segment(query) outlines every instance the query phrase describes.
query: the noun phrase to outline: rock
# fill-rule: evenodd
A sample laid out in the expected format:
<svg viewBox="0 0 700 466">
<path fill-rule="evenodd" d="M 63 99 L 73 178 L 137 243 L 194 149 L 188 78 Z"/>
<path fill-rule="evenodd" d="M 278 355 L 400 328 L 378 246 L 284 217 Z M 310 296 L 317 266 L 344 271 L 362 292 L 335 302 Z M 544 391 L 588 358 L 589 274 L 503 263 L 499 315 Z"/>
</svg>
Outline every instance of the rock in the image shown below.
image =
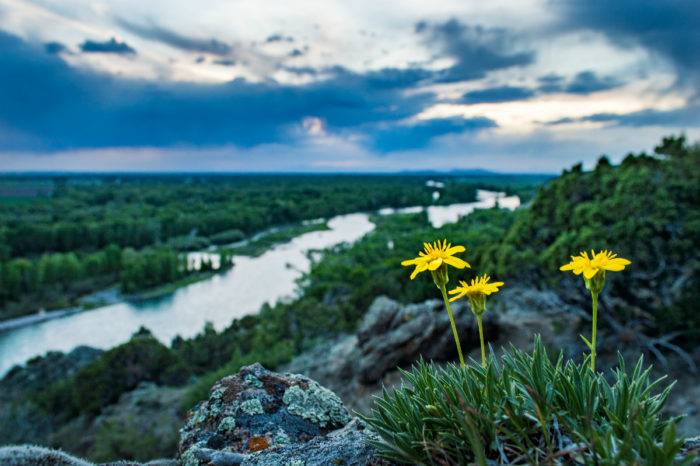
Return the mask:
<svg viewBox="0 0 700 466">
<path fill-rule="evenodd" d="M 60 451 L 31 445 L 23 445 L 19 446 L 8 446 L 0 448 L 0 463 L 4 466 L 93 466 L 92 464 L 84 461 Z"/>
<path fill-rule="evenodd" d="M 33 445 L 21 445 L 17 446 L 10 446 L 0 447 L 0 464 L 4 466 L 179 466 L 175 460 L 156 460 L 145 463 L 122 461 L 97 465 L 78 458 L 63 452 L 59 450 L 55 450 Z"/>
<path fill-rule="evenodd" d="M 31 359 L 26 364 L 13 367 L 0 381 L 0 400 L 6 400 L 15 396 L 24 394 L 29 391 L 39 391 L 50 385 L 73 375 L 79 370 L 96 359 L 103 352 L 101 350 L 85 346 L 80 346 L 67 353 L 53 351 Z"/>
<path fill-rule="evenodd" d="M 239 373 L 222 379 L 213 386 L 208 400 L 199 404 L 190 414 L 187 422 L 181 431 L 178 457 L 184 466 L 199 466 L 303 464 L 307 466 L 331 464 L 355 465 L 382 464 L 367 441 L 370 435 L 359 421 L 353 419 L 338 396 L 315 381 L 304 376 L 287 374 L 283 375 L 266 370 L 259 363 L 241 369 Z"/>
<path fill-rule="evenodd" d="M 435 300 L 401 306 L 396 302 L 384 297 L 379 297 L 373 302 L 357 333 L 357 343 L 359 355 L 355 372 L 362 384 L 377 383 L 388 371 L 411 364 L 419 357 L 435 360 L 454 360 L 457 356 L 449 319 L 442 302 Z M 479 344 L 475 318 L 463 302 L 453 304 L 452 308 L 463 349 L 476 348 Z M 492 315 L 486 315 L 484 319 L 487 333 L 491 334 L 495 332 Z"/>
<path fill-rule="evenodd" d="M 431 300 L 421 303 L 404 305 L 385 297 L 379 297 L 373 302 L 360 325 L 356 335 L 340 337 L 299 356 L 283 368 L 287 371 L 308 375 L 336 393 L 352 408 L 364 412 L 371 406 L 372 398 L 383 386 L 390 387 L 401 381 L 397 367 L 408 367 L 420 358 L 442 362 L 458 360 L 450 323 L 442 301 Z M 530 347 L 534 334 L 541 334 L 545 344 L 564 350 L 566 355 L 580 354 L 577 332 L 581 324 L 580 310 L 567 305 L 555 293 L 518 287 L 502 290 L 491 302 L 489 310 L 484 316 L 485 335 L 496 350 L 511 343 L 522 348 Z M 464 353 L 478 360 L 480 348 L 475 317 L 464 302 L 454 302 L 452 307 Z"/>
<path fill-rule="evenodd" d="M 0 443 L 7 444 L 16 444 L 28 442 L 43 443 L 48 443 L 48 438 L 54 429 L 54 420 L 36 405 L 31 395 L 41 393 L 47 387 L 71 376 L 97 358 L 103 351 L 85 346 L 79 346 L 68 353 L 56 352 L 49 352 L 45 355 L 33 358 L 23 365 L 12 368 L 0 381 Z"/>
</svg>

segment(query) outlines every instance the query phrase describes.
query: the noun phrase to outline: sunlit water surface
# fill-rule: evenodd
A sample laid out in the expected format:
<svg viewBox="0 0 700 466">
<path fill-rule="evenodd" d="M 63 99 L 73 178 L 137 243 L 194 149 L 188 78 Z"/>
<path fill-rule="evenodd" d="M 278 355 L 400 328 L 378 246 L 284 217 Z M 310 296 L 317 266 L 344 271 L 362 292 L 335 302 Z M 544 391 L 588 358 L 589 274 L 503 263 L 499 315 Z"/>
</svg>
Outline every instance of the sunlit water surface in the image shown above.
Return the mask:
<svg viewBox="0 0 700 466">
<path fill-rule="evenodd" d="M 232 269 L 209 279 L 180 288 L 167 298 L 137 303 L 120 303 L 11 330 L 0 332 L 0 376 L 13 366 L 51 350 L 68 351 L 81 344 L 106 349 L 127 341 L 141 326 L 146 327 L 161 341 L 167 344 L 177 335 L 188 338 L 200 332 L 206 322 L 211 322 L 218 331 L 226 328 L 233 319 L 257 312 L 264 303 L 273 304 L 279 300 L 294 297 L 296 290 L 296 280 L 309 270 L 311 263 L 308 254 L 314 250 L 327 248 L 345 242 L 354 242 L 374 229 L 374 225 L 364 213 L 336 216 L 328 222 L 329 229 L 300 235 L 289 242 L 272 248 L 258 257 L 234 256 Z M 518 197 L 505 197 L 500 193 L 479 191 L 477 202 L 447 206 L 432 206 L 427 208 L 429 220 L 437 228 L 477 209 L 494 207 L 497 198 L 501 207 L 513 209 L 519 205 Z M 422 207 L 400 209 L 384 209 L 379 213 L 386 214 L 397 212 L 420 212 Z"/>
</svg>

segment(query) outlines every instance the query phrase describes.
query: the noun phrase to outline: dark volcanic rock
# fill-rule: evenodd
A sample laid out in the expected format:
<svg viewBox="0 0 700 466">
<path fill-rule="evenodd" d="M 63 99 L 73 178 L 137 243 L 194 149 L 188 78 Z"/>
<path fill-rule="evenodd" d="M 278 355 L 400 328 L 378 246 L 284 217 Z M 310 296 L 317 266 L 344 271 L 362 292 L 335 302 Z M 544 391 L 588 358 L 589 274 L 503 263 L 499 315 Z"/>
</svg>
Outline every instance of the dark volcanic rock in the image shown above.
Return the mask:
<svg viewBox="0 0 700 466">
<path fill-rule="evenodd" d="M 179 458 L 184 466 L 225 465 L 257 465 L 302 464 L 308 465 L 337 464 L 351 465 L 382 464 L 374 456 L 374 451 L 366 441 L 369 435 L 357 420 L 353 420 L 337 395 L 307 377 L 296 375 L 283 375 L 268 371 L 258 364 L 241 368 L 240 373 L 222 379 L 212 388 L 209 399 L 195 408 L 181 432 Z"/>
</svg>

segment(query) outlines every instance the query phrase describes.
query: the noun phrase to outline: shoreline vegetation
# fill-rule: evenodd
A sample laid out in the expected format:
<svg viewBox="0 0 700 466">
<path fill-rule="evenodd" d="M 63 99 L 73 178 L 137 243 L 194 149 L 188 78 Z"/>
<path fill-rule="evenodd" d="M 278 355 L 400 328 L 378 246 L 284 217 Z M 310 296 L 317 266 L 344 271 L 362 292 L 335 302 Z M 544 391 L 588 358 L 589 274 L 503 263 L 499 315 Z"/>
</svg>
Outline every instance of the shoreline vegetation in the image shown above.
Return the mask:
<svg viewBox="0 0 700 466">
<path fill-rule="evenodd" d="M 121 293 L 116 284 L 86 296 L 79 297 L 79 305 L 66 308 L 44 310 L 14 318 L 0 320 L 0 332 L 14 329 L 46 321 L 71 315 L 122 302 L 138 302 L 163 298 L 186 286 L 208 279 L 217 274 L 226 272 L 229 267 L 221 267 L 217 269 L 190 272 L 184 277 L 172 282 L 131 293 Z M 271 248 L 288 242 L 300 235 L 316 231 L 328 230 L 327 222 L 321 220 L 270 228 L 234 245 L 215 249 L 213 252 L 229 256 L 241 256 L 258 257 Z"/>
</svg>

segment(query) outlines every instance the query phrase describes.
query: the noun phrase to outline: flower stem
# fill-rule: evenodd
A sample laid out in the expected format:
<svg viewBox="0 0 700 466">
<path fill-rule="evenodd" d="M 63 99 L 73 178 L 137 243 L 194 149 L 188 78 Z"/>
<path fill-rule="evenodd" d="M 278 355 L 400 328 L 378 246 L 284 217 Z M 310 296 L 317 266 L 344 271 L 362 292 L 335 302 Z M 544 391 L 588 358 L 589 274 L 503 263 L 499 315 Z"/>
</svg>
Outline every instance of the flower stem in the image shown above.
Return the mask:
<svg viewBox="0 0 700 466">
<path fill-rule="evenodd" d="M 597 319 L 598 297 L 598 293 L 591 293 L 592 299 L 592 326 L 591 349 L 591 370 L 595 372 L 596 354 L 596 347 L 597 325 Z"/>
<path fill-rule="evenodd" d="M 455 322 L 452 311 L 450 306 L 449 301 L 446 290 L 445 285 L 439 286 L 441 291 L 453 332 L 454 339 L 456 344 L 461 367 L 464 368 L 465 364 L 464 359 L 462 353 L 461 346 Z"/>
<path fill-rule="evenodd" d="M 477 315 L 477 321 L 479 333 L 481 349 L 482 368 L 486 368 L 486 359 L 485 346 L 483 333 L 483 329 L 482 318 L 480 314 L 478 317 Z"/>
</svg>

